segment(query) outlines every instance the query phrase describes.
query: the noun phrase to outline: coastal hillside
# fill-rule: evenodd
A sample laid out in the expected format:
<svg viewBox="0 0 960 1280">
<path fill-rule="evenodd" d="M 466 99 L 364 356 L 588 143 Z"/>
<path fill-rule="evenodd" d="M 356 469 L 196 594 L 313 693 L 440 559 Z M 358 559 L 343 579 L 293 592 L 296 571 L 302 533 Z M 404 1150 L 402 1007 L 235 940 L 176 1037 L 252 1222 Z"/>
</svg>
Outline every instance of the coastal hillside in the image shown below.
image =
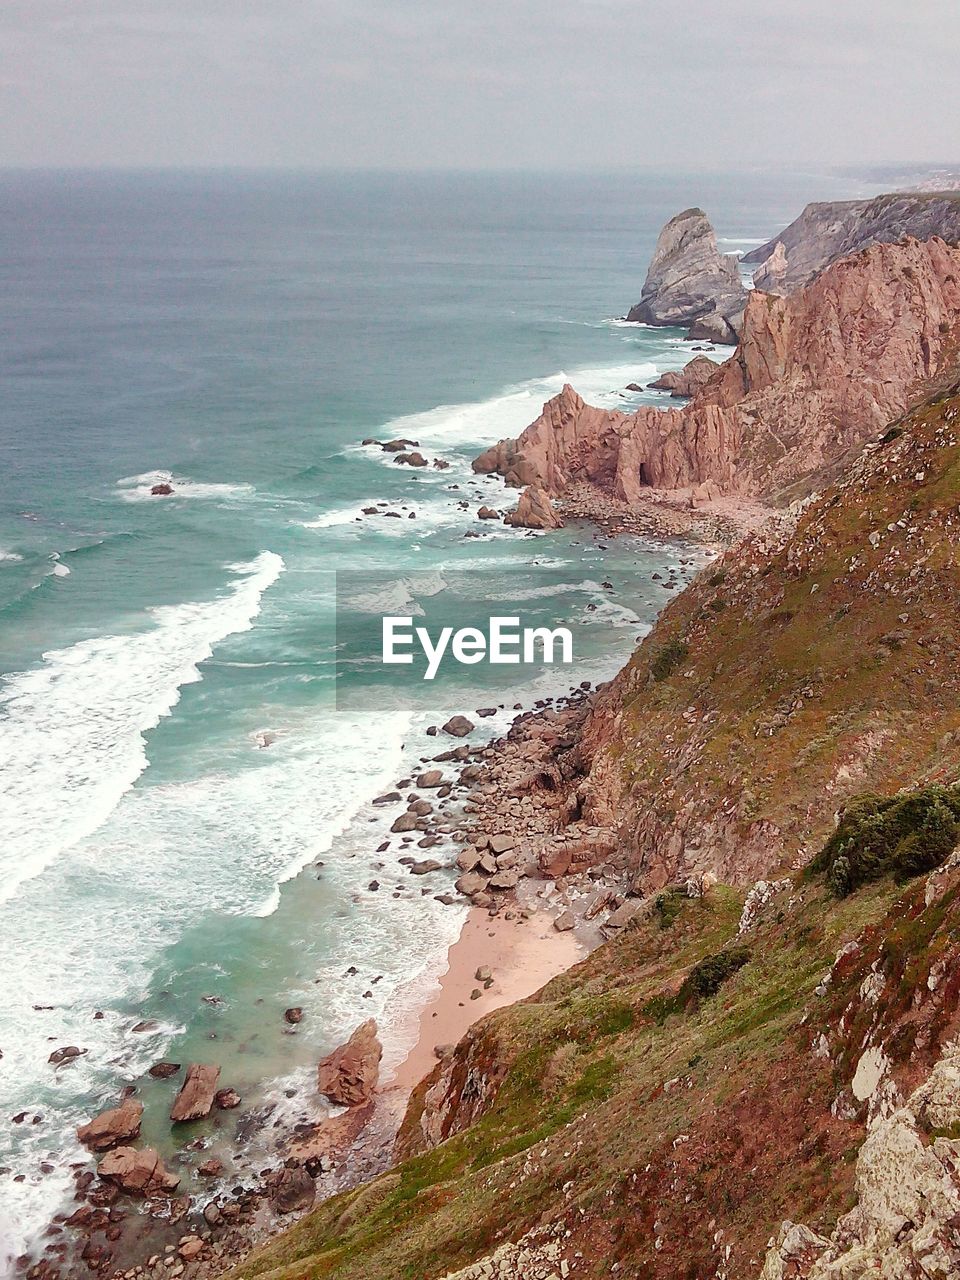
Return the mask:
<svg viewBox="0 0 960 1280">
<path fill-rule="evenodd" d="M 500 474 L 512 487 L 534 486 L 551 497 L 562 497 L 576 482 L 586 482 L 617 500 L 635 504 L 665 491 L 696 502 L 729 492 L 781 503 L 820 484 L 917 396 L 925 382 L 951 363 L 960 335 L 960 251 L 935 238 L 877 245 L 832 265 L 807 287 L 786 299 L 754 290 L 749 298 L 738 348 L 681 409 L 645 407 L 631 414 L 590 407 L 569 387 L 545 405 L 542 415 L 517 438 L 500 441 L 474 460 L 476 472 Z"/>
<path fill-rule="evenodd" d="M 584 1277 L 588 1276 L 821 1278 L 829 1275 L 952 1276 L 960 1265 L 960 1143 L 955 1036 L 960 1014 L 960 790 L 960 681 L 957 676 L 960 521 L 960 384 L 953 375 L 879 434 L 844 478 L 799 513 L 728 553 L 673 602 L 620 677 L 596 696 L 571 760 L 568 741 L 560 773 L 576 803 L 566 812 L 615 828 L 636 905 L 628 927 L 536 997 L 479 1021 L 414 1093 L 398 1142 L 399 1164 L 367 1185 L 329 1201 L 238 1267 L 237 1277 Z M 567 877 L 590 867 L 586 849 Z"/>
<path fill-rule="evenodd" d="M 770 292 L 788 293 L 804 286 L 833 261 L 857 252 L 875 243 L 893 243 L 908 235 L 923 240 L 937 234 L 954 245 L 960 240 L 960 193 L 954 191 L 894 192 L 866 200 L 809 203 L 797 219 L 766 243 L 744 255 L 742 262 L 758 265 L 755 277 L 756 286 Z"/>
</svg>

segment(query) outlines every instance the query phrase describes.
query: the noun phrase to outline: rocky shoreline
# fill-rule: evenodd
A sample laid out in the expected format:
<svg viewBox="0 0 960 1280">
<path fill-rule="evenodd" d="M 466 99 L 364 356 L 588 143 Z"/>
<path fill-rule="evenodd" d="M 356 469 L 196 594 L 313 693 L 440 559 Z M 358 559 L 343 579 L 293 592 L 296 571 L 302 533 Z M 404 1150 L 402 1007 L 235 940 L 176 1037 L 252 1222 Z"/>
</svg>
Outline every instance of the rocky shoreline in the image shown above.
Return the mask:
<svg viewBox="0 0 960 1280">
<path fill-rule="evenodd" d="M 143 1109 L 133 1085 L 125 1087 L 119 1105 L 99 1114 L 77 1134 L 98 1162 L 72 1164 L 75 1209 L 58 1213 L 47 1227 L 42 1259 L 19 1258 L 16 1270 L 28 1280 L 59 1280 L 82 1273 L 127 1280 L 150 1276 L 213 1278 L 247 1255 L 251 1249 L 320 1201 L 369 1179 L 393 1163 L 393 1145 L 414 1079 L 388 1089 L 379 1086 L 380 1042 L 372 1019 L 318 1064 L 317 1093 L 342 1110 L 330 1117 L 291 1122 L 275 1140 L 277 1157 L 229 1187 L 217 1186 L 224 1165 L 215 1155 L 200 1160 L 195 1172 L 212 1192 L 183 1191 L 180 1164 L 168 1167 L 152 1147 L 137 1146 Z M 574 932 L 587 949 L 626 925 L 641 904 L 630 897 L 625 867 L 609 829 L 584 817 L 573 819 L 554 784 L 568 783 L 576 770 L 578 732 L 600 692 L 585 682 L 565 697 L 540 699 L 530 711 L 519 708 L 507 735 L 475 746 L 466 740 L 495 708 L 479 708 L 475 721 L 458 715 L 433 731 L 453 744 L 427 758 L 373 804 L 396 814 L 377 853 L 392 852 L 411 877 L 427 877 L 448 867 L 459 871 L 455 892 L 436 895 L 450 904 L 466 898 L 484 918 L 521 930 L 536 911 L 548 911 L 555 937 Z M 241 1103 L 233 1089 L 219 1089 L 219 1068 L 213 1064 L 190 1064 L 170 1110 L 175 1123 L 187 1124 Z M 460 1008 L 481 1016 L 487 1008 L 473 1003 L 495 978 L 485 963 L 469 976 L 471 990 L 455 991 Z M 250 1134 L 268 1122 L 269 1111 L 244 1115 Z M 186 1151 L 205 1152 L 208 1140 L 185 1132 Z M 180 1073 L 179 1064 L 158 1063 L 150 1073 L 162 1078 Z M 299 1009 L 289 1009 L 286 1021 L 298 1021 Z M 456 843 L 456 855 L 438 850 Z"/>
<path fill-rule="evenodd" d="M 125 1280 L 154 1276 L 203 1280 L 220 1274 L 316 1203 L 378 1175 L 393 1163 L 396 1137 L 414 1079 L 383 1089 L 369 1061 L 381 1059 L 376 1025 L 368 1022 L 354 1032 L 367 1040 L 367 1068 L 350 1067 L 353 1086 L 330 1090 L 327 1075 L 352 1054 L 352 1039 L 318 1065 L 318 1094 L 344 1110 L 319 1119 L 303 1114 L 271 1135 L 272 1156 L 226 1187 L 221 1159 L 208 1151 L 208 1139 L 185 1134 L 183 1153 L 195 1153 L 169 1169 L 153 1147 L 136 1145 L 143 1108 L 132 1085 L 123 1088 L 119 1105 L 97 1115 L 79 1134 L 98 1161 L 72 1164 L 76 1208 L 57 1214 L 46 1229 L 42 1257 L 17 1259 L 17 1273 L 27 1280 L 60 1280 L 85 1273 Z M 485 707 L 427 730 L 430 736 L 450 742 L 371 803 L 394 817 L 375 854 L 383 860 L 388 853 L 430 892 L 433 873 L 459 872 L 455 887 L 433 895 L 451 906 L 464 899 L 486 920 L 520 930 L 544 910 L 558 944 L 569 935 L 588 949 L 623 929 L 644 906 L 632 893 L 629 874 L 610 825 L 570 810 L 569 793 L 578 773 L 578 736 L 600 692 L 586 682 L 564 697 L 540 699 L 530 711 L 515 705 L 516 716 L 505 736 L 476 746 L 468 741 L 480 722 L 503 708 Z M 562 497 L 556 524 L 578 520 L 594 526 L 594 541 L 624 534 L 721 550 L 772 515 L 762 504 L 663 491 L 629 504 L 587 482 L 573 484 Z M 171 1120 L 186 1125 L 242 1103 L 233 1089 L 219 1089 L 219 1066 L 193 1062 L 172 1104 Z M 240 1112 L 238 1154 L 246 1139 L 280 1123 L 269 1106 Z M 479 964 L 456 1003 L 466 1009 L 492 984 L 488 964 Z M 693 571 L 694 555 L 659 577 L 666 601 Z M 415 441 L 368 441 L 413 466 L 421 465 Z M 170 1079 L 181 1071 L 179 1064 L 157 1063 L 149 1074 Z M 183 1176 L 195 1170 L 198 1179 L 185 1194 Z M 286 1021 L 296 1023 L 300 1010 L 288 1009 Z M 394 515 L 377 507 L 361 514 Z M 500 518 L 482 508 L 480 519 Z"/>
</svg>

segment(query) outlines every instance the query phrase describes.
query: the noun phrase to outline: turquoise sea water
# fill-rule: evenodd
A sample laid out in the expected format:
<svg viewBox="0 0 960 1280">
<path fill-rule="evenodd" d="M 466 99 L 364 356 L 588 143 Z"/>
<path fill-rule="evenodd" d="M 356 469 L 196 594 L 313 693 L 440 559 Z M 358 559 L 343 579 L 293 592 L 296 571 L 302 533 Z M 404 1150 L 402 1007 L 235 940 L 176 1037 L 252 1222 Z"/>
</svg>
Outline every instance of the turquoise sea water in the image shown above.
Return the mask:
<svg viewBox="0 0 960 1280">
<path fill-rule="evenodd" d="M 391 816 L 368 802 L 436 746 L 425 726 L 490 700 L 471 679 L 396 698 L 355 668 L 344 675 L 350 696 L 335 706 L 335 570 L 376 571 L 407 600 L 414 573 L 465 570 L 502 585 L 504 600 L 525 599 L 536 620 L 561 620 L 591 601 L 602 609 L 574 675 L 545 673 L 500 695 L 507 706 L 615 672 L 666 597 L 651 573 L 689 557 L 684 548 L 624 540 L 602 551 L 592 530 L 574 527 L 536 539 L 473 518 L 480 500 L 506 508 L 499 480 L 471 478 L 468 460 L 490 441 L 519 432 L 567 379 L 591 402 L 622 407 L 656 397 L 623 391 L 690 357 L 680 334 L 617 323 L 638 294 L 660 224 L 693 202 L 708 209 L 726 250 L 745 249 L 790 220 L 808 199 L 855 193 L 827 176 L 335 176 L 35 173 L 0 175 L 0 448 L 0 983 L 0 1224 L 11 1255 L 29 1247 L 70 1186 L 62 1157 L 77 1158 L 72 1128 L 135 1081 L 148 1108 L 145 1133 L 173 1153 L 165 1115 L 175 1086 L 140 1079 L 157 1058 L 216 1061 L 245 1098 L 294 1117 L 317 1114 L 309 1067 L 363 1016 L 381 1019 L 390 1066 L 410 1042 L 410 1013 L 435 979 L 463 913 L 434 900 L 453 880 L 447 871 L 414 886 L 392 851 L 375 854 Z M 415 472 L 358 443 L 364 436 L 413 438 L 450 468 Z M 56 1071 L 46 1058 L 60 1044 L 87 1050 L 74 1065 Z M 360 507 L 383 500 L 405 518 L 357 520 Z M 295 1035 L 281 1020 L 290 1003 L 308 1010 Z M 599 583 L 620 573 L 625 584 L 613 603 Z M 159 480 L 173 484 L 172 498 L 149 495 Z M 238 1112 L 218 1120 L 232 1136 Z M 503 731 L 506 711 L 485 729 Z"/>
</svg>

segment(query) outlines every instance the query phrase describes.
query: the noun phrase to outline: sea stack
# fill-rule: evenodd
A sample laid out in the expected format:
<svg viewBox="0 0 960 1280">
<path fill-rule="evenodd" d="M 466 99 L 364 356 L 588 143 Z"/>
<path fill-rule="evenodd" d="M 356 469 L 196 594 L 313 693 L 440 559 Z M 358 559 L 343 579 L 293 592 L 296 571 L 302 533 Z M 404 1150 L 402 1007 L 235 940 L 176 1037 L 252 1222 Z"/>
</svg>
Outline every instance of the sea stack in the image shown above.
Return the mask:
<svg viewBox="0 0 960 1280">
<path fill-rule="evenodd" d="M 688 337 L 735 344 L 740 333 L 747 292 L 741 281 L 737 256 L 720 254 L 713 228 L 703 209 L 690 208 L 674 216 L 661 230 L 639 301 L 628 313 L 627 320 L 659 326 L 688 327 Z"/>
</svg>

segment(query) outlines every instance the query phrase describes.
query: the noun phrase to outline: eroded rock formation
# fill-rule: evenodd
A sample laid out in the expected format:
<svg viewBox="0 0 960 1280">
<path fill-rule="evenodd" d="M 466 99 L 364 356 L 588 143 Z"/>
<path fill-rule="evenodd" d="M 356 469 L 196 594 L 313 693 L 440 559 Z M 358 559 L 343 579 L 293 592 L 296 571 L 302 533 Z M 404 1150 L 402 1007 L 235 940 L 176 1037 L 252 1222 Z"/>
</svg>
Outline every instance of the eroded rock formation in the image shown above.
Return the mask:
<svg viewBox="0 0 960 1280">
<path fill-rule="evenodd" d="M 700 208 L 690 208 L 676 215 L 662 228 L 644 284 L 640 302 L 630 310 L 626 319 L 654 325 L 689 327 L 689 337 L 734 343 L 740 329 L 747 292 L 742 284 L 736 255 L 720 255 L 715 233 L 705 213 Z"/>
<path fill-rule="evenodd" d="M 516 507 L 504 517 L 504 523 L 511 526 L 535 529 L 557 529 L 563 527 L 563 520 L 556 511 L 548 496 L 539 487 L 531 485 L 524 490 Z"/>
<path fill-rule="evenodd" d="M 373 1018 L 359 1025 L 346 1042 L 335 1049 L 318 1064 L 318 1091 L 337 1105 L 358 1106 L 370 1100 L 378 1082 L 382 1047 L 377 1034 L 377 1023 Z"/>
<path fill-rule="evenodd" d="M 801 484 L 809 489 L 901 412 L 954 353 L 960 326 L 960 251 L 937 239 L 875 245 L 856 256 L 834 263 L 806 288 L 786 298 L 755 291 L 749 297 L 739 347 L 686 406 L 668 411 L 646 406 L 631 414 L 589 407 L 570 385 L 544 406 L 543 414 L 516 439 L 498 442 L 473 462 L 476 472 L 501 474 L 510 486 L 535 485 L 552 497 L 561 496 L 573 481 L 589 481 L 618 499 L 636 503 L 649 490 L 691 490 L 710 481 L 718 492 L 775 499 Z"/>
<path fill-rule="evenodd" d="M 157 1151 L 149 1147 L 138 1149 L 127 1146 L 120 1146 L 104 1155 L 98 1166 L 98 1172 L 101 1178 L 113 1183 L 129 1194 L 147 1197 L 165 1195 L 176 1189 L 180 1181 L 179 1177 L 166 1169 Z"/>
<path fill-rule="evenodd" d="M 92 1151 L 104 1151 L 123 1142 L 128 1143 L 139 1135 L 143 1108 L 143 1104 L 129 1097 L 118 1107 L 102 1112 L 87 1124 L 77 1129 L 77 1139 Z"/>
<path fill-rule="evenodd" d="M 188 1066 L 184 1083 L 174 1102 L 170 1115 L 173 1122 L 185 1122 L 202 1118 L 209 1114 L 213 1106 L 217 1083 L 221 1070 L 217 1065 L 192 1063 Z"/>
</svg>

